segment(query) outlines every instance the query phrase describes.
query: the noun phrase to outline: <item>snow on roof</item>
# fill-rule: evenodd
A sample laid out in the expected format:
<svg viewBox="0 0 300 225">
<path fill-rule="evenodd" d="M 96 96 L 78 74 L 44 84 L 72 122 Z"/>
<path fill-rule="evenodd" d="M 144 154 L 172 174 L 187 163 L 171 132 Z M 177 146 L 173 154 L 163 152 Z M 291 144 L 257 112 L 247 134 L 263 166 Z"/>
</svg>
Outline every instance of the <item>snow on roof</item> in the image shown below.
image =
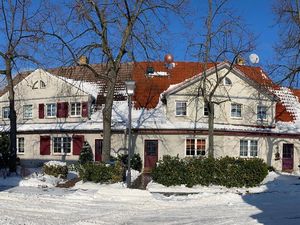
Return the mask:
<svg viewBox="0 0 300 225">
<path fill-rule="evenodd" d="M 294 93 L 288 88 L 284 87 L 280 87 L 280 89 L 276 90 L 272 90 L 274 94 L 278 97 L 288 112 L 293 116 L 295 124 L 296 123 L 300 123 L 300 105 L 298 97 L 294 95 Z"/>
</svg>

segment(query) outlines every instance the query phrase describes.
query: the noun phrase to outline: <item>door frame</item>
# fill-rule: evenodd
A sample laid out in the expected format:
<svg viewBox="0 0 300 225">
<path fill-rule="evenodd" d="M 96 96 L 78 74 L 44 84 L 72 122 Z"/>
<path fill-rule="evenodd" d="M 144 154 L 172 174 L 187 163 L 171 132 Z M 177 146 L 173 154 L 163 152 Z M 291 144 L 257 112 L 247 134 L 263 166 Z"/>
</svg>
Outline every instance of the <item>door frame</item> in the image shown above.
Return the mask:
<svg viewBox="0 0 300 225">
<path fill-rule="evenodd" d="M 159 143 L 159 140 L 157 139 L 145 139 L 144 142 L 144 171 L 151 171 L 155 166 L 158 160 Z M 156 155 L 147 155 L 146 152 L 146 142 L 148 141 L 156 141 L 157 145 L 156 151 Z M 148 164 L 146 168 L 146 162 L 150 161 L 148 160 L 153 161 L 154 159 L 155 163 L 151 162 L 151 163 L 155 164 L 150 166 Z"/>
<path fill-rule="evenodd" d="M 294 144 L 290 143 L 283 143 L 282 148 L 282 171 L 288 172 L 292 172 L 294 169 Z M 291 147 L 291 157 L 289 158 L 284 158 L 285 153 L 284 155 L 285 146 L 290 147 Z M 287 164 L 291 164 L 292 165 L 288 168 L 285 168 Z"/>
</svg>

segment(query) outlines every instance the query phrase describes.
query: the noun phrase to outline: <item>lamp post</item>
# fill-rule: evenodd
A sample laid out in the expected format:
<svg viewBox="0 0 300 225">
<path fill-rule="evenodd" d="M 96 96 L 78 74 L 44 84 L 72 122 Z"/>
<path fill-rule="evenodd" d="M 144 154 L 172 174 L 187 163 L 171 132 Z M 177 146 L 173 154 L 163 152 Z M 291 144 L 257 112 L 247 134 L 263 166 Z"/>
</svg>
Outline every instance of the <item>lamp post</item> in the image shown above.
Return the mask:
<svg viewBox="0 0 300 225">
<path fill-rule="evenodd" d="M 127 180 L 126 178 L 127 183 L 127 187 L 130 187 L 131 181 L 131 166 L 132 148 L 132 143 L 131 139 L 132 139 L 131 129 L 132 123 L 131 125 L 131 120 L 132 102 L 132 97 L 134 93 L 135 87 L 135 81 L 129 80 L 131 81 L 125 81 L 126 88 L 126 92 L 128 96 L 128 135 L 128 161 L 127 176 Z"/>
</svg>

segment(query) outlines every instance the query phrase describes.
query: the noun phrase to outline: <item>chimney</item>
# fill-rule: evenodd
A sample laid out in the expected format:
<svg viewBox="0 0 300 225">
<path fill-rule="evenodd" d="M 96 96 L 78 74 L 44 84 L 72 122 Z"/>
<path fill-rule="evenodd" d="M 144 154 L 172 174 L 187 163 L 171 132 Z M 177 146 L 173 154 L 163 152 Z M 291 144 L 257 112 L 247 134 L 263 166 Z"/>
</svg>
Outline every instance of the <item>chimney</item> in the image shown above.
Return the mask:
<svg viewBox="0 0 300 225">
<path fill-rule="evenodd" d="M 80 56 L 80 57 L 78 61 L 79 66 L 80 65 L 84 65 L 89 64 L 89 60 L 88 60 L 87 56 L 84 55 Z"/>
<path fill-rule="evenodd" d="M 236 59 L 236 64 L 241 65 L 245 65 L 245 60 L 240 56 L 239 55 Z"/>
</svg>

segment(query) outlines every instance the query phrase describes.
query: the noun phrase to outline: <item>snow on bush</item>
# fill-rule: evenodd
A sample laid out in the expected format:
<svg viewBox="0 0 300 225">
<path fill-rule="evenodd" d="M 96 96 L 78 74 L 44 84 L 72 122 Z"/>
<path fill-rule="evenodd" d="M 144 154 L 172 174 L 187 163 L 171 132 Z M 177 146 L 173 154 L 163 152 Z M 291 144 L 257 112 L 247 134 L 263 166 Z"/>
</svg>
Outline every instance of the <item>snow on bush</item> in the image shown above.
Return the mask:
<svg viewBox="0 0 300 225">
<path fill-rule="evenodd" d="M 44 164 L 44 165 L 49 166 L 56 166 L 54 167 L 61 166 L 66 166 L 67 165 L 66 162 L 56 161 L 49 161 L 45 163 Z"/>
<path fill-rule="evenodd" d="M 45 174 L 60 178 L 66 179 L 68 174 L 68 168 L 65 162 L 54 161 L 50 161 L 46 163 L 45 163 L 43 167 L 43 170 Z"/>
</svg>

